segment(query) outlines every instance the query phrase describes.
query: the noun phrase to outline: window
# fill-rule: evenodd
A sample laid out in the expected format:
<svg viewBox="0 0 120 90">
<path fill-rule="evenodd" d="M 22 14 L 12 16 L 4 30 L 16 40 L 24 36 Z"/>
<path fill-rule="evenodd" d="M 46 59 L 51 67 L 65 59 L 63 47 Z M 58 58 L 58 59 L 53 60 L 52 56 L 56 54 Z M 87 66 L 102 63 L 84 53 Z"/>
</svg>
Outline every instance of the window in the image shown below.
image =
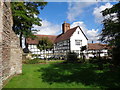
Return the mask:
<svg viewBox="0 0 120 90">
<path fill-rule="evenodd" d="M 64 45 L 67 45 L 67 41 L 64 41 Z"/>
<path fill-rule="evenodd" d="M 81 45 L 82 44 L 82 40 L 75 40 L 75 45 Z"/>
<path fill-rule="evenodd" d="M 79 35 L 79 30 L 78 33 Z"/>
</svg>

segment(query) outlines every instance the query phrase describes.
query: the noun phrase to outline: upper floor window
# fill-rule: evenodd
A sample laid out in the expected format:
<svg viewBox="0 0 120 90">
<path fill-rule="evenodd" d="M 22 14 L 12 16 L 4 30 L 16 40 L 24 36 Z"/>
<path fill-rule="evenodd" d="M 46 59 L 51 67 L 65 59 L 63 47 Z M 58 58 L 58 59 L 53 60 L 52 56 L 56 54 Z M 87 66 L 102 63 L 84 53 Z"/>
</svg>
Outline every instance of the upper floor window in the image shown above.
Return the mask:
<svg viewBox="0 0 120 90">
<path fill-rule="evenodd" d="M 78 33 L 79 35 L 79 30 Z"/>
<path fill-rule="evenodd" d="M 68 45 L 69 42 L 66 40 L 65 42 L 64 40 L 64 45 Z"/>
<path fill-rule="evenodd" d="M 75 40 L 75 45 L 82 45 L 82 40 Z"/>
</svg>

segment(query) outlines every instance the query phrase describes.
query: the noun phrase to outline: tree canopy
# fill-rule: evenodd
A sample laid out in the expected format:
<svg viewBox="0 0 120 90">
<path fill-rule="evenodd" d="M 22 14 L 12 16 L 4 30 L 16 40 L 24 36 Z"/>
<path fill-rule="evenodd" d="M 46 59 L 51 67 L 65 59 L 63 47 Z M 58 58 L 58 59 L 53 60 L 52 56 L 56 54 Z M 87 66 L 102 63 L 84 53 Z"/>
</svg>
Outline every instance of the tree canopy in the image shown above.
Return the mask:
<svg viewBox="0 0 120 90">
<path fill-rule="evenodd" d="M 40 39 L 38 44 L 37 47 L 38 49 L 43 50 L 53 49 L 53 43 L 46 37 L 44 37 Z"/>
<path fill-rule="evenodd" d="M 33 38 L 35 37 L 32 32 L 33 25 L 36 25 L 41 26 L 41 22 L 40 24 L 41 19 L 38 19 L 40 18 L 36 16 L 39 14 L 40 14 L 40 10 L 38 9 L 43 9 L 44 7 L 47 3 L 45 2 L 11 2 L 12 13 L 13 17 L 13 29 L 16 34 L 19 35 L 20 39 L 20 45 L 22 48 L 22 37 L 24 36 L 26 38 L 30 37 Z"/>
<path fill-rule="evenodd" d="M 116 47 L 120 47 L 120 2 L 118 3 L 112 6 L 114 7 L 107 9 L 106 9 L 103 11 L 102 12 L 103 17 L 104 15 L 103 26 L 102 32 L 101 37 L 102 35 L 101 40 L 103 42 L 108 42 L 110 46 L 111 45 Z"/>
<path fill-rule="evenodd" d="M 102 42 L 106 42 L 110 45 L 113 46 L 112 53 L 112 59 L 114 64 L 116 65 L 120 65 L 120 55 L 119 57 L 120 53 L 120 2 L 118 3 L 112 6 L 114 7 L 107 9 L 106 8 L 103 12 L 102 10 L 102 14 L 105 18 L 103 21 L 103 27 L 101 35 L 101 40 Z"/>
</svg>

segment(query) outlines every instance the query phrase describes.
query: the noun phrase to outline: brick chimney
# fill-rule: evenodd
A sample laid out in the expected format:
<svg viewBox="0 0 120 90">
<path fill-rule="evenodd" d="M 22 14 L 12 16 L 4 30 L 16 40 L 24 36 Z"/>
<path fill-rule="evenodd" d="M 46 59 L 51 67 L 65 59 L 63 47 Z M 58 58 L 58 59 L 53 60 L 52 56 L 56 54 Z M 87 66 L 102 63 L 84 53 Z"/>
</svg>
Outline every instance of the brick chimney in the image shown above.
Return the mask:
<svg viewBox="0 0 120 90">
<path fill-rule="evenodd" d="M 65 33 L 66 31 L 70 29 L 70 24 L 65 22 L 62 24 L 62 32 Z"/>
</svg>

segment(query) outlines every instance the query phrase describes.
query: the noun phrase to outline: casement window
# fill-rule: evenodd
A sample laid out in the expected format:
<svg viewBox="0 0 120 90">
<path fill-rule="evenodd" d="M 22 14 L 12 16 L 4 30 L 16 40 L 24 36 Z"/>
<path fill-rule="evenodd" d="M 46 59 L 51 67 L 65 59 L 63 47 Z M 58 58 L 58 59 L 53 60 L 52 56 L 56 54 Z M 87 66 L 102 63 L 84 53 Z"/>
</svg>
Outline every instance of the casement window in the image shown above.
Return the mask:
<svg viewBox="0 0 120 90">
<path fill-rule="evenodd" d="M 64 41 L 64 45 L 67 45 L 68 44 L 67 41 Z"/>
<path fill-rule="evenodd" d="M 82 45 L 82 40 L 75 40 L 75 45 Z"/>
</svg>

